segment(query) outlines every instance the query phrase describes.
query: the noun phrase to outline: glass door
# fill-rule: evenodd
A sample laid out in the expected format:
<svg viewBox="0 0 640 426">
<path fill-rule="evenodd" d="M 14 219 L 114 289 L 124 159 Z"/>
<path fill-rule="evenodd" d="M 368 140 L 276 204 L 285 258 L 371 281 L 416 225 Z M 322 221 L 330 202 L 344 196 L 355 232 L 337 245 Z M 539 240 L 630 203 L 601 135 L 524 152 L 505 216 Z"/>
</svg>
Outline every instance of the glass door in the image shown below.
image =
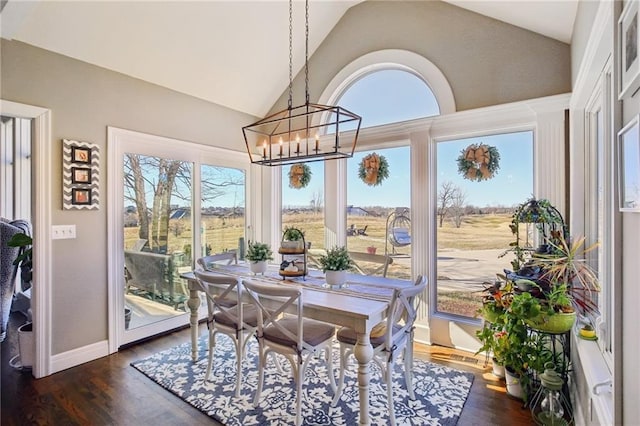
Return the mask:
<svg viewBox="0 0 640 426">
<path fill-rule="evenodd" d="M 169 325 L 184 322 L 184 315 L 188 308 L 186 304 L 189 294 L 187 283 L 179 274 L 192 268 L 191 249 L 193 245 L 193 234 L 191 212 L 192 198 L 192 163 L 158 156 L 130 153 L 126 153 L 123 158 L 124 171 L 123 190 L 123 241 L 125 292 L 125 330 L 132 330 L 164 321 Z"/>
<path fill-rule="evenodd" d="M 182 274 L 192 271 L 198 258 L 205 255 L 232 250 L 238 251 L 241 259 L 245 243 L 245 234 L 250 225 L 246 224 L 246 178 L 248 166 L 245 155 L 215 148 L 121 129 L 109 128 L 109 170 L 114 182 L 108 189 L 109 207 L 110 299 L 110 310 L 112 314 L 110 347 L 114 352 L 120 346 L 189 324 L 190 311 L 187 304 L 190 294 L 187 281 L 181 278 Z M 201 302 L 199 316 L 202 320 L 206 315 L 206 305 Z"/>
</svg>

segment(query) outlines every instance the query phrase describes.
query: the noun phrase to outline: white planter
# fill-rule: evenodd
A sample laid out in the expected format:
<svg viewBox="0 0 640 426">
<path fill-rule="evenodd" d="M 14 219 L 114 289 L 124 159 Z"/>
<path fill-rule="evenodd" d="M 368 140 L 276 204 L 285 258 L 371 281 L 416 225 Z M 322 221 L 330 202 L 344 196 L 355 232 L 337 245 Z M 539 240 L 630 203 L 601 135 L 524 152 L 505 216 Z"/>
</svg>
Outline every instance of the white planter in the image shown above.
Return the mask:
<svg viewBox="0 0 640 426">
<path fill-rule="evenodd" d="M 325 272 L 326 283 L 331 286 L 342 286 L 346 281 L 346 271 L 329 271 L 331 270 Z"/>
<path fill-rule="evenodd" d="M 259 261 L 257 262 L 250 262 L 250 270 L 255 274 L 263 274 L 266 272 L 267 268 L 267 262 L 265 261 Z"/>
<path fill-rule="evenodd" d="M 295 250 L 301 250 L 303 247 L 303 242 L 302 240 L 299 240 L 295 241 L 282 241 L 280 246 L 284 249 Z"/>
<path fill-rule="evenodd" d="M 23 368 L 32 368 L 33 363 L 34 359 L 35 343 L 34 339 L 33 326 L 31 322 L 18 326 L 18 338 L 20 358 L 20 366 Z"/>
<path fill-rule="evenodd" d="M 513 374 L 507 369 L 505 369 L 505 378 L 507 393 L 512 396 L 519 399 L 523 399 L 524 393 L 521 383 L 520 377 Z"/>
<path fill-rule="evenodd" d="M 493 359 L 492 370 L 493 375 L 499 378 L 504 378 L 505 376 L 505 370 L 504 366 L 499 364 L 494 360 Z"/>
</svg>

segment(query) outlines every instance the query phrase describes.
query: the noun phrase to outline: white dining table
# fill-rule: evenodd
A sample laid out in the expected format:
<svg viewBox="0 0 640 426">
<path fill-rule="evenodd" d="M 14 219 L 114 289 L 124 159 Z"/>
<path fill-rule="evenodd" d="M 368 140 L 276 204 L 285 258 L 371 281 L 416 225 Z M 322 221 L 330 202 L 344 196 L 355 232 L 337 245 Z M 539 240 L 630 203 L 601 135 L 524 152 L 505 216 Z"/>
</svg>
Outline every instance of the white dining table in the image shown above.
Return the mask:
<svg viewBox="0 0 640 426">
<path fill-rule="evenodd" d="M 369 393 L 370 373 L 369 364 L 373 356 L 373 350 L 369 337 L 371 329 L 386 318 L 389 306 L 389 300 L 385 300 L 384 293 L 391 294 L 393 287 L 404 287 L 412 285 L 411 281 L 377 277 L 349 274 L 348 279 L 349 286 L 344 291 L 327 289 L 323 287 L 317 288 L 301 282 L 282 281 L 280 285 L 299 285 L 303 292 L 302 298 L 304 305 L 303 311 L 305 317 L 341 326 L 351 327 L 356 331 L 357 341 L 354 352 L 358 365 L 359 410 L 359 425 L 370 425 Z M 180 276 L 187 280 L 190 293 L 188 304 L 190 311 L 190 320 L 192 347 L 192 358 L 195 362 L 198 357 L 197 349 L 198 331 L 198 311 L 201 303 L 199 293 L 203 290 L 192 271 Z M 370 286 L 376 290 L 376 297 L 369 297 L 365 294 L 357 294 L 352 288 Z M 249 277 L 224 269 L 212 271 L 235 276 L 240 280 Z M 279 283 L 273 279 L 266 279 L 271 283 Z M 264 279 L 258 276 L 249 278 L 259 280 Z"/>
</svg>

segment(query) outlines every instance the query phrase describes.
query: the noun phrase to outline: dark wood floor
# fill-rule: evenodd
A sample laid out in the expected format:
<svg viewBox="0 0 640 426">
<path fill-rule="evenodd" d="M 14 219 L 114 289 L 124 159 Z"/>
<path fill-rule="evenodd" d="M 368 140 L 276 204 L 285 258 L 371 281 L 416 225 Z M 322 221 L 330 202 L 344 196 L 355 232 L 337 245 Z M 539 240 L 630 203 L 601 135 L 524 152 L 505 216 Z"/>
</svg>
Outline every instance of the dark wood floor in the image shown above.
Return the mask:
<svg viewBox="0 0 640 426">
<path fill-rule="evenodd" d="M 190 340 L 188 330 L 182 330 L 134 346 L 107 357 L 72 368 L 38 380 L 33 379 L 29 372 L 16 371 L 9 366 L 9 359 L 16 351 L 16 333 L 10 331 L 9 336 L 1 345 L 1 422 L 2 426 L 23 425 L 198 425 L 219 424 L 154 383 L 129 365 L 133 361 Z M 436 346 L 417 345 L 415 356 L 474 373 L 476 377 L 471 392 L 459 421 L 459 425 L 505 425 L 513 426 L 533 424 L 529 411 L 522 407 L 522 403 L 506 395 L 503 381 L 495 379 L 480 357 L 464 352 Z M 12 329 L 18 325 L 16 318 L 11 318 Z"/>
</svg>

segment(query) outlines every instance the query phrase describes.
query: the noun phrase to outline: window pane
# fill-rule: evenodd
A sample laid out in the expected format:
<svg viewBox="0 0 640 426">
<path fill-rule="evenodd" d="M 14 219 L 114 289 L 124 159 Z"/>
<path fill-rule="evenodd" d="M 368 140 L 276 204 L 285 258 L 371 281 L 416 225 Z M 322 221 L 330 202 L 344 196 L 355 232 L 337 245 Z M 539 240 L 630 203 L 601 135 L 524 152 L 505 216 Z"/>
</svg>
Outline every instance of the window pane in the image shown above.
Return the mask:
<svg viewBox="0 0 640 426">
<path fill-rule="evenodd" d="M 339 105 L 361 116 L 362 120 L 361 128 L 403 121 L 424 117 L 439 115 L 439 108 L 433 92 L 422 79 L 407 71 L 390 69 L 377 71 L 366 75 L 351 85 L 338 101 Z"/>
<path fill-rule="evenodd" d="M 283 230 L 287 227 L 294 227 L 303 231 L 305 235 L 305 241 L 311 244 L 311 248 L 320 249 L 324 248 L 325 233 L 324 216 L 324 162 L 312 162 L 303 164 L 309 168 L 310 176 L 307 186 L 299 188 L 291 185 L 290 172 L 295 165 L 282 166 L 282 222 Z"/>
<path fill-rule="evenodd" d="M 437 147 L 437 253 L 437 312 L 473 317 L 480 304 L 479 292 L 483 289 L 483 282 L 494 282 L 496 274 L 510 268 L 511 253 L 501 257 L 513 239 L 509 226 L 514 209 L 533 194 L 533 135 L 531 131 L 441 142 Z M 459 171 L 457 159 L 472 144 L 483 144 L 496 148 L 500 156 L 499 167 L 492 178 L 480 181 L 465 179 Z"/>
<path fill-rule="evenodd" d="M 387 277 L 411 278 L 410 211 L 410 147 L 404 147 L 377 150 L 375 153 L 384 158 L 388 165 L 389 176 L 378 185 L 370 186 L 359 177 L 360 166 L 364 158 L 375 151 L 358 152 L 347 163 L 347 247 L 349 251 L 375 254 L 380 257 L 370 257 L 373 262 L 355 260 L 362 272 L 372 275 L 384 275 L 384 256 L 390 256 L 393 262 L 388 266 Z"/>
<path fill-rule="evenodd" d="M 232 250 L 237 250 L 243 255 L 245 230 L 245 172 L 238 169 L 208 165 L 201 165 L 201 224 L 200 228 L 202 245 L 201 252 L 202 256 Z"/>
<path fill-rule="evenodd" d="M 189 295 L 186 282 L 179 278 L 181 266 L 190 266 L 190 250 L 192 245 L 191 208 L 191 197 L 192 163 L 136 154 L 125 154 L 124 159 L 124 247 L 126 294 L 126 305 L 131 311 L 129 328 L 134 328 L 184 313 L 186 309 L 185 303 Z"/>
</svg>

